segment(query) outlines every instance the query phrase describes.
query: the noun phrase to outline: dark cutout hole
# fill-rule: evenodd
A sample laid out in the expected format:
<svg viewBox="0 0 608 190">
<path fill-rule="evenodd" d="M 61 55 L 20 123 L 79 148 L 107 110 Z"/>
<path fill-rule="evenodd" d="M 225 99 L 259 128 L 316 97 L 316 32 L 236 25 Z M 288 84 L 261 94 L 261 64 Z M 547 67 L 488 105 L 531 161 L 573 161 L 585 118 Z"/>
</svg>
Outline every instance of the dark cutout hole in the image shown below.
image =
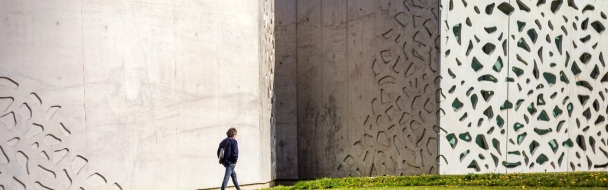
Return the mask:
<svg viewBox="0 0 608 190">
<path fill-rule="evenodd" d="M 542 154 L 537 158 L 536 163 L 537 163 L 541 165 L 547 162 L 549 159 L 546 155 Z"/>
<path fill-rule="evenodd" d="M 550 8 L 553 13 L 556 13 L 560 8 L 563 2 L 562 0 L 553 0 L 551 4 L 551 7 Z"/>
<path fill-rule="evenodd" d="M 579 147 L 584 151 L 588 150 L 587 149 L 585 140 L 584 136 L 580 135 L 578 135 L 576 139 L 576 142 Z"/>
<path fill-rule="evenodd" d="M 489 34 L 494 33 L 497 29 L 497 27 L 493 26 L 495 27 L 484 27 L 484 30 Z"/>
<path fill-rule="evenodd" d="M 453 149 L 455 148 L 458 142 L 458 140 L 455 136 L 455 134 L 451 133 L 453 134 L 448 134 L 446 137 L 446 138 L 450 144 Z"/>
<path fill-rule="evenodd" d="M 596 22 L 591 23 L 591 25 L 594 29 L 597 32 L 601 34 L 605 29 L 602 23 L 598 21 L 594 21 Z"/>
<path fill-rule="evenodd" d="M 486 14 L 491 15 L 493 12 L 494 6 L 495 8 L 495 3 L 491 3 L 493 4 L 488 5 L 485 10 Z"/>
<path fill-rule="evenodd" d="M 461 45 L 461 25 L 460 23 L 453 26 L 453 32 L 457 42 L 458 42 L 459 45 Z"/>
<path fill-rule="evenodd" d="M 492 119 L 494 114 L 493 113 L 492 108 L 491 106 L 487 108 L 483 113 L 488 119 Z"/>
<path fill-rule="evenodd" d="M 529 151 L 531 154 L 535 154 L 534 153 L 540 145 L 537 141 L 533 140 L 529 145 Z"/>
<path fill-rule="evenodd" d="M 507 100 L 506 100 L 500 108 L 500 110 L 502 110 L 511 109 L 513 106 L 513 104 Z"/>
<path fill-rule="evenodd" d="M 564 147 L 572 147 L 573 146 L 573 142 L 569 139 L 565 141 L 562 143 L 563 148 Z"/>
<path fill-rule="evenodd" d="M 586 104 L 590 97 L 586 95 L 578 95 L 578 97 L 580 104 L 584 106 Z"/>
<path fill-rule="evenodd" d="M 499 149 L 500 145 L 500 141 L 498 141 L 495 137 L 493 140 L 492 138 L 492 143 L 494 148 L 496 149 L 499 154 L 501 154 L 500 147 Z"/>
<path fill-rule="evenodd" d="M 563 112 L 558 106 L 554 106 L 556 107 L 553 109 L 553 116 L 556 118 L 560 116 Z"/>
<path fill-rule="evenodd" d="M 540 47 L 538 51 L 538 56 L 542 64 L 544 62 L 543 59 L 543 47 Z"/>
<path fill-rule="evenodd" d="M 593 91 L 593 88 L 589 82 L 585 81 L 577 81 L 576 84 L 578 86 L 584 87 L 588 89 L 589 91 Z"/>
<path fill-rule="evenodd" d="M 471 87 L 471 89 L 470 87 L 468 91 L 467 89 L 466 95 L 469 96 L 470 96 L 470 94 L 474 89 L 474 87 Z"/>
<path fill-rule="evenodd" d="M 473 109 L 476 109 L 477 101 L 478 103 L 478 98 L 476 94 L 475 94 L 470 97 L 472 98 L 470 98 Z"/>
<path fill-rule="evenodd" d="M 589 41 L 591 37 L 592 36 L 588 35 L 587 36 L 580 39 L 581 42 L 585 43 Z"/>
<path fill-rule="evenodd" d="M 472 41 L 469 41 L 468 48 L 467 46 L 466 56 L 468 56 L 473 48 L 473 44 Z"/>
<path fill-rule="evenodd" d="M 476 72 L 482 69 L 483 67 L 483 65 L 475 58 L 477 57 L 473 57 L 473 59 L 471 65 L 471 66 L 475 72 Z"/>
<path fill-rule="evenodd" d="M 516 112 L 518 110 L 521 105 L 525 100 L 523 99 L 519 99 L 516 103 L 515 108 Z"/>
<path fill-rule="evenodd" d="M 542 106 L 540 105 L 545 105 L 546 103 L 544 99 L 544 95 L 542 94 L 538 94 L 537 99 L 537 105 Z"/>
<path fill-rule="evenodd" d="M 587 53 L 582 53 L 584 54 L 579 57 L 581 58 L 579 58 L 582 63 L 587 64 L 592 57 L 591 54 Z"/>
<path fill-rule="evenodd" d="M 517 77 L 519 77 L 524 74 L 524 70 L 521 69 L 517 67 L 512 67 L 512 71 L 516 74 Z"/>
<path fill-rule="evenodd" d="M 553 131 L 552 130 L 551 128 L 547 129 L 543 129 L 535 128 L 534 131 L 536 133 L 539 135 L 541 135 L 541 136 L 549 133 Z"/>
<path fill-rule="evenodd" d="M 563 160 L 565 153 L 566 152 L 562 152 L 562 153 L 558 159 L 558 164 L 560 167 Z"/>
<path fill-rule="evenodd" d="M 463 152 L 460 154 L 460 161 L 462 161 L 470 152 L 470 150 L 467 150 Z"/>
<path fill-rule="evenodd" d="M 527 11 L 525 12 L 530 12 L 530 8 L 522 2 L 520 0 L 516 0 L 517 3 L 520 10 Z"/>
<path fill-rule="evenodd" d="M 538 0 L 537 4 L 535 5 L 538 7 L 541 5 L 546 3 L 546 1 L 544 0 Z"/>
<path fill-rule="evenodd" d="M 581 24 L 581 29 L 583 30 L 587 30 L 589 21 L 588 17 L 587 19 L 584 20 Z"/>
<path fill-rule="evenodd" d="M 588 122 L 591 118 L 591 112 L 589 108 L 587 108 L 582 114 L 586 119 Z"/>
<path fill-rule="evenodd" d="M 487 91 L 481 90 L 481 94 L 485 101 L 487 102 L 491 99 L 494 94 L 494 92 L 492 91 Z"/>
<path fill-rule="evenodd" d="M 537 79 L 541 78 L 540 77 L 540 75 L 536 62 L 534 62 L 533 73 L 534 77 Z"/>
<path fill-rule="evenodd" d="M 527 132 L 525 132 L 517 136 L 517 144 L 520 145 L 521 145 L 521 144 L 525 139 L 527 136 Z"/>
<path fill-rule="evenodd" d="M 542 30 L 542 26 L 538 19 L 536 20 L 535 21 L 536 26 L 537 25 L 540 30 Z"/>
<path fill-rule="evenodd" d="M 500 72 L 501 71 L 503 67 L 503 63 L 501 57 L 498 57 L 498 58 L 493 67 L 493 70 L 497 72 Z"/>
<path fill-rule="evenodd" d="M 522 32 L 526 24 L 526 23 L 521 21 L 517 21 L 518 28 L 519 32 Z"/>
<path fill-rule="evenodd" d="M 464 104 L 457 99 L 459 98 L 457 98 L 453 101 L 452 106 L 454 111 L 456 112 L 460 110 L 463 106 Z"/>
<path fill-rule="evenodd" d="M 496 46 L 494 44 L 489 43 L 485 44 L 482 48 L 482 50 L 485 54 L 490 55 L 494 51 Z"/>
<path fill-rule="evenodd" d="M 452 69 L 448 69 L 448 74 L 452 77 L 450 78 L 454 78 L 452 79 L 456 78 L 456 75 L 450 70 Z"/>
<path fill-rule="evenodd" d="M 546 72 L 542 74 L 544 75 L 543 76 L 547 82 L 550 86 L 554 85 L 556 82 L 556 77 L 555 75 L 551 73 Z"/>
<path fill-rule="evenodd" d="M 573 75 L 577 76 L 582 72 L 580 68 L 578 66 L 576 62 L 574 62 L 572 66 L 571 70 L 573 74 Z"/>
<path fill-rule="evenodd" d="M 600 73 L 599 69 L 597 65 L 596 64 L 590 75 L 591 78 L 596 79 L 597 79 Z"/>
<path fill-rule="evenodd" d="M 526 41 L 522 38 L 518 41 L 517 46 L 527 51 L 528 52 L 530 52 L 531 51 L 529 45 L 525 42 Z"/>
<path fill-rule="evenodd" d="M 514 10 L 514 8 L 509 4 L 510 3 L 504 2 L 500 4 L 497 8 L 502 12 L 507 15 L 511 15 L 511 14 Z"/>
<path fill-rule="evenodd" d="M 594 138 L 590 136 L 589 139 L 589 145 L 594 153 L 595 153 L 595 142 L 596 142 Z"/>
<path fill-rule="evenodd" d="M 471 137 L 469 133 L 467 132 L 465 133 L 463 133 L 459 134 L 459 137 L 462 141 L 463 140 L 467 142 L 471 142 Z"/>
<path fill-rule="evenodd" d="M 453 0 L 450 0 L 449 3 L 449 10 L 452 11 L 453 9 Z"/>
<path fill-rule="evenodd" d="M 565 83 L 568 84 L 569 84 L 569 81 L 567 77 L 563 71 L 560 71 L 560 80 Z"/>
<path fill-rule="evenodd" d="M 530 115 L 534 115 L 537 111 L 538 110 L 534 107 L 534 103 L 531 103 L 527 109 L 530 114 Z"/>
<path fill-rule="evenodd" d="M 480 170 L 479 164 L 478 166 L 476 159 L 475 161 L 474 159 L 467 167 L 469 169 L 473 169 L 477 172 L 481 171 Z"/>
<path fill-rule="evenodd" d="M 514 163 L 503 161 L 502 164 L 504 167 L 509 168 L 515 168 L 520 166 L 523 164 L 520 162 L 516 162 Z"/>
<path fill-rule="evenodd" d="M 480 81 L 486 81 L 496 83 L 499 81 L 493 76 L 491 75 L 484 75 L 480 77 L 479 76 L 478 81 L 482 82 Z"/>
<path fill-rule="evenodd" d="M 555 39 L 555 43 L 559 53 L 560 53 L 561 56 L 562 52 L 562 35 L 558 36 Z"/>
<path fill-rule="evenodd" d="M 502 44 L 503 52 L 504 56 L 507 56 L 507 39 L 505 39 Z"/>
<path fill-rule="evenodd" d="M 489 148 L 485 139 L 484 135 L 480 134 L 476 136 L 476 138 L 475 143 L 481 148 L 485 150 L 489 150 L 487 149 Z"/>
<path fill-rule="evenodd" d="M 520 129 L 524 127 L 524 125 L 520 123 L 516 122 L 513 126 L 515 132 L 519 131 Z"/>
<path fill-rule="evenodd" d="M 576 10 L 578 10 L 578 8 L 574 2 L 574 0 L 568 0 L 568 6 L 569 6 L 575 9 Z"/>
<path fill-rule="evenodd" d="M 497 125 L 501 128 L 502 128 L 504 124 L 505 123 L 503 118 L 499 115 L 498 117 L 497 115 L 497 121 L 496 119 Z"/>
<path fill-rule="evenodd" d="M 598 125 L 604 122 L 605 121 L 605 117 L 600 115 L 599 117 L 598 115 L 598 117 L 594 123 L 596 125 Z"/>
<path fill-rule="evenodd" d="M 549 145 L 554 153 L 556 153 L 559 147 L 559 146 L 556 140 L 554 139 L 553 139 L 547 143 L 549 144 Z"/>
<path fill-rule="evenodd" d="M 538 117 L 539 122 L 540 121 L 550 121 L 550 119 L 547 113 L 545 112 L 547 111 L 542 110 Z"/>
</svg>

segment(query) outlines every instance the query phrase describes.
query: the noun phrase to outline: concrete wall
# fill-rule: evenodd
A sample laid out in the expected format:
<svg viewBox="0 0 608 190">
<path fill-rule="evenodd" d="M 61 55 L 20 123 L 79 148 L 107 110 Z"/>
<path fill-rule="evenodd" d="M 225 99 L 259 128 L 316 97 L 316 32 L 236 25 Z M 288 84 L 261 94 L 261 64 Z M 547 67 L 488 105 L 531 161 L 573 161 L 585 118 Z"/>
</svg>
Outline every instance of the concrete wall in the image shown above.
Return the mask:
<svg viewBox="0 0 608 190">
<path fill-rule="evenodd" d="M 297 37 L 296 32 L 296 0 L 275 0 L 275 16 L 276 22 L 275 24 L 276 46 L 281 48 L 276 48 L 275 75 L 274 91 L 276 96 L 275 110 L 277 110 L 275 115 L 276 121 L 275 129 L 276 139 L 275 145 L 276 155 L 276 179 L 298 179 L 298 170 L 297 163 L 298 159 L 297 138 L 297 99 L 296 46 Z"/>
<path fill-rule="evenodd" d="M 219 187 L 224 169 L 217 162 L 215 152 L 228 127 L 237 127 L 241 155 L 236 169 L 241 184 L 264 183 L 271 180 L 270 142 L 273 63 L 272 2 L 246 1 L 235 3 L 228 1 L 91 1 L 0 1 L 0 148 L 0 187 L 7 189 L 28 189 L 39 186 L 61 189 L 93 188 L 152 189 L 187 189 Z"/>
<path fill-rule="evenodd" d="M 439 37 L 438 22 L 439 16 L 438 1 L 399 1 L 383 0 L 379 1 L 357 0 L 312 0 L 296 2 L 296 19 L 297 103 L 297 170 L 299 178 L 303 179 L 330 176 L 335 177 L 341 176 L 398 175 L 437 173 L 437 134 L 439 130 L 436 114 L 438 107 L 435 96 L 438 87 L 438 45 Z M 283 63 L 293 64 L 292 52 L 278 53 L 278 57 L 288 60 Z M 284 21 L 285 31 L 291 30 L 292 16 Z"/>
<path fill-rule="evenodd" d="M 608 72 L 603 53 L 608 51 L 608 35 L 605 31 L 608 9 L 608 1 L 578 0 L 574 1 L 488 0 L 459 1 L 454 0 L 442 0 L 441 77 L 441 95 L 440 172 L 447 174 L 522 172 L 606 171 L 608 167 L 608 126 L 605 121 L 608 116 Z"/>
</svg>

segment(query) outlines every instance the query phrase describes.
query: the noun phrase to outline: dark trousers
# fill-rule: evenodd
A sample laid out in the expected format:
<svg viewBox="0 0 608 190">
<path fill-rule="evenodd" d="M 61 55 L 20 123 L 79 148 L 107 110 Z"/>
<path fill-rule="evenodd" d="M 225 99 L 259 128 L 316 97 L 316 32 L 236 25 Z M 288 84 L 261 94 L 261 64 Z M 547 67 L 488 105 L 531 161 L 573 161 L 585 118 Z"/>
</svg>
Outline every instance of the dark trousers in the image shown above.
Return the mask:
<svg viewBox="0 0 608 190">
<path fill-rule="evenodd" d="M 231 176 L 233 183 L 237 190 L 240 190 L 240 188 L 238 184 L 236 172 L 234 171 L 235 165 L 236 164 L 232 164 L 225 166 L 226 169 L 225 174 L 221 188 L 221 190 L 224 190 L 227 185 L 228 181 Z"/>
</svg>

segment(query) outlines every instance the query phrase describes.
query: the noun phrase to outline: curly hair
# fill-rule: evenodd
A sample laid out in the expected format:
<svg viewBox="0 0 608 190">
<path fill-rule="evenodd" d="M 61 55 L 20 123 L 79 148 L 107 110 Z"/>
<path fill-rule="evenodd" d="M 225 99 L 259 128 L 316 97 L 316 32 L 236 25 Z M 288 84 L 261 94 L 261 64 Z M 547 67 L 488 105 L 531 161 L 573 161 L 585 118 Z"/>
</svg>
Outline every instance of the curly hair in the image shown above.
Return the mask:
<svg viewBox="0 0 608 190">
<path fill-rule="evenodd" d="M 237 130 L 234 128 L 230 128 L 226 133 L 228 137 L 235 137 L 233 136 L 237 135 Z"/>
</svg>

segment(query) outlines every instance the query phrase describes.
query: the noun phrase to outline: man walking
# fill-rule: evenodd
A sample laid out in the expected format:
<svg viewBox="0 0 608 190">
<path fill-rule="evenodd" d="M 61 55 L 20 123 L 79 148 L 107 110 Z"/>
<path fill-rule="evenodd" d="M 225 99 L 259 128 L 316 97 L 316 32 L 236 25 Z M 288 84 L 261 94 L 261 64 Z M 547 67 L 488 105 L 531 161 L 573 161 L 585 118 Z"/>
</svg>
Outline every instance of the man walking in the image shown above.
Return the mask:
<svg viewBox="0 0 608 190">
<path fill-rule="evenodd" d="M 238 145 L 235 139 L 237 135 L 237 130 L 234 128 L 230 128 L 227 132 L 227 138 L 222 141 L 219 145 L 217 153 L 219 159 L 220 153 L 220 149 L 224 148 L 224 156 L 221 164 L 226 168 L 225 174 L 221 188 L 221 190 L 224 190 L 227 185 L 228 181 L 231 176 L 233 183 L 237 190 L 241 190 L 238 184 L 236 172 L 234 171 L 238 158 Z"/>
</svg>

